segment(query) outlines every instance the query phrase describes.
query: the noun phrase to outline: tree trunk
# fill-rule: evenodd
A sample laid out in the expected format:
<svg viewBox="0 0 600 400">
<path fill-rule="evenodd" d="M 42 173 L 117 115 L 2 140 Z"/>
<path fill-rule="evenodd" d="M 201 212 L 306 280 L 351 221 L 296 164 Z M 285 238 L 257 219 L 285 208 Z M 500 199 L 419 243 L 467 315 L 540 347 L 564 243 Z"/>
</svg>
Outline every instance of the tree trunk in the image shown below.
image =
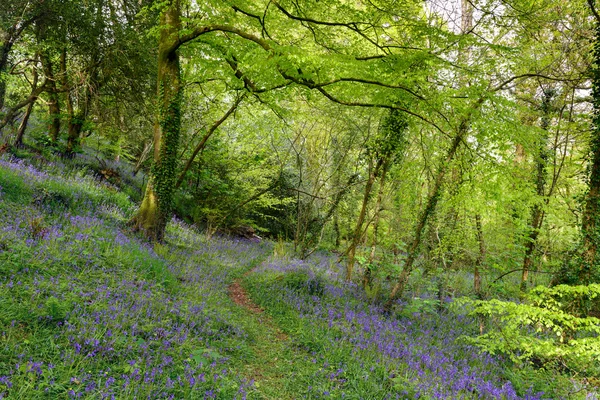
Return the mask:
<svg viewBox="0 0 600 400">
<path fill-rule="evenodd" d="M 372 279 L 372 264 L 374 260 L 376 251 L 378 235 L 378 231 L 383 199 L 387 169 L 387 162 L 383 166 L 380 181 L 380 185 L 374 211 L 375 213 L 373 224 L 373 235 L 371 243 L 371 248 L 368 261 L 363 276 L 363 288 L 366 288 L 370 286 Z"/>
<path fill-rule="evenodd" d="M 78 109 L 75 113 L 72 104 L 69 108 L 67 145 L 65 152 L 67 156 L 72 156 L 79 145 L 80 145 L 81 133 L 90 111 L 95 90 L 97 90 L 98 78 L 96 67 L 93 67 L 90 73 L 89 81 L 85 86 L 83 99 L 83 103 L 78 104 Z M 97 64 L 97 60 L 93 60 L 91 64 L 95 65 Z"/>
<path fill-rule="evenodd" d="M 48 92 L 49 95 L 48 108 L 49 121 L 48 126 L 48 131 L 51 143 L 56 144 L 58 140 L 60 132 L 60 106 L 58 100 L 58 96 L 55 85 L 54 87 L 51 86 Z M 54 85 L 54 83 L 51 84 Z"/>
<path fill-rule="evenodd" d="M 181 123 L 181 100 L 182 94 L 179 58 L 176 48 L 180 26 L 180 9 L 178 0 L 171 0 L 161 14 L 160 20 L 161 30 L 158 52 L 158 77 L 157 82 L 158 102 L 158 116 L 154 134 L 154 164 L 151 171 L 144 198 L 137 213 L 132 220 L 132 224 L 135 230 L 141 230 L 149 240 L 161 242 L 164 238 L 165 229 L 172 209 L 172 197 L 175 185 L 178 147 Z"/>
<path fill-rule="evenodd" d="M 61 51 L 59 64 L 60 72 L 60 78 L 62 89 L 65 93 L 65 101 L 67 112 L 68 134 L 69 138 L 67 144 L 67 148 L 64 155 L 71 155 L 74 147 L 74 137 L 79 135 L 79 132 L 75 132 L 75 129 L 81 129 L 76 127 L 74 116 L 75 111 L 71 95 L 71 89 L 69 82 L 67 71 L 67 50 L 65 46 Z"/>
<path fill-rule="evenodd" d="M 4 117 L 0 123 L 0 135 L 6 125 L 10 123 L 16 118 L 18 111 L 24 107 L 29 105 L 29 104 L 37 99 L 41 92 L 45 89 L 46 81 L 45 81 L 32 92 L 29 97 L 8 110 L 4 116 Z"/>
<path fill-rule="evenodd" d="M 48 132 L 51 143 L 56 144 L 60 130 L 60 107 L 58 99 L 58 92 L 52 63 L 50 58 L 47 53 L 41 52 L 40 57 L 45 76 L 48 80 L 47 90 L 46 90 L 49 96 L 48 105 L 48 114 L 49 119 L 48 126 Z"/>
<path fill-rule="evenodd" d="M 0 113 L 3 110 L 6 93 L 6 81 L 3 75 L 6 71 L 6 67 L 8 62 L 8 57 L 10 49 L 12 46 L 8 41 L 0 44 Z"/>
<path fill-rule="evenodd" d="M 0 114 L 4 108 L 4 104 L 6 92 L 6 81 L 2 75 L 6 72 L 8 65 L 8 60 L 9 54 L 12 48 L 25 29 L 35 21 L 39 16 L 39 14 L 35 14 L 24 20 L 20 18 L 16 21 L 5 31 L 1 38 L 0 47 Z M 29 5 L 26 5 L 25 9 L 29 9 Z"/>
<path fill-rule="evenodd" d="M 35 64 L 32 69 L 33 77 L 32 86 L 32 90 L 30 96 L 32 100 L 27 107 L 27 108 L 20 125 L 18 129 L 14 144 L 15 147 L 21 147 L 23 143 L 23 139 L 28 123 L 29 118 L 33 109 L 34 105 L 37 100 L 38 96 L 36 93 L 38 92 L 38 75 L 37 70 Z"/>
<path fill-rule="evenodd" d="M 72 156 L 79 145 L 79 140 L 80 136 L 83 126 L 85 118 L 86 118 L 84 114 L 88 114 L 83 112 L 78 112 L 73 115 L 69 115 L 68 122 L 68 127 L 67 144 L 65 152 L 66 156 Z"/>
<path fill-rule="evenodd" d="M 582 217 L 582 251 L 580 264 L 576 271 L 569 271 L 573 276 L 574 284 L 587 284 L 600 281 L 600 274 L 597 257 L 598 244 L 600 240 L 600 155 L 600 19 L 594 8 L 595 1 L 589 0 L 590 5 L 594 11 L 596 17 L 595 40 L 593 51 L 592 82 L 592 103 L 593 107 L 592 128 L 592 137 L 590 145 L 591 163 L 588 191 L 584 201 L 584 209 Z"/>
<path fill-rule="evenodd" d="M 35 99 L 29 103 L 20 125 L 18 129 L 14 144 L 15 147 L 21 147 L 23 144 L 23 139 L 28 123 L 29 118 L 33 109 L 37 96 Z"/>
<path fill-rule="evenodd" d="M 373 185 L 378 173 L 380 166 L 378 162 L 377 166 L 373 166 L 371 161 L 369 173 L 369 177 L 366 184 L 361 209 L 356 224 L 351 243 L 347 251 L 348 258 L 345 277 L 346 281 L 351 281 L 355 260 L 356 249 L 362 237 L 362 229 L 366 215 L 368 203 L 369 201 Z"/>
<path fill-rule="evenodd" d="M 13 45 L 16 38 L 14 36 L 14 30 L 15 26 L 12 26 L 6 33 L 0 45 L 0 113 L 3 110 L 6 93 L 6 80 L 4 76 L 1 76 L 7 71 L 8 63 L 8 57 Z"/>
<path fill-rule="evenodd" d="M 339 218 L 339 214 L 337 210 L 336 211 L 333 218 L 334 218 L 333 222 L 334 222 L 335 243 L 335 250 L 339 249 L 340 244 L 341 240 L 340 233 Z"/>
<path fill-rule="evenodd" d="M 521 292 L 525 291 L 527 287 L 527 281 L 529 272 L 533 263 L 533 254 L 536 248 L 538 235 L 543 223 L 544 215 L 542 204 L 547 198 L 546 189 L 548 156 L 547 141 L 547 133 L 550 122 L 550 112 L 551 102 L 555 92 L 546 89 L 542 103 L 542 118 L 541 127 L 543 131 L 543 137 L 540 138 L 538 145 L 538 153 L 536 156 L 536 194 L 539 198 L 537 203 L 533 206 L 529 233 L 527 237 L 526 250 L 523 263 L 523 267 L 520 288 Z"/>
<path fill-rule="evenodd" d="M 468 114 L 460 125 L 457 133 L 440 166 L 436 176 L 433 189 L 429 197 L 425 208 L 419 217 L 415 229 L 413 241 L 408 250 L 408 257 L 395 285 L 392 290 L 388 299 L 384 306 L 385 311 L 390 311 L 395 300 L 403 294 L 405 288 L 414 265 L 417 256 L 417 252 L 420 245 L 423 231 L 427 223 L 429 216 L 434 212 L 440 197 L 440 192 L 447 170 L 457 151 L 464 137 L 468 131 L 471 114 Z M 483 103 L 483 98 L 481 98 L 473 109 L 472 112 Z"/>
<path fill-rule="evenodd" d="M 153 146 L 153 142 L 149 142 L 144 145 L 144 148 L 138 160 L 135 165 L 133 172 L 133 174 L 135 177 L 141 168 L 144 162 L 147 159 L 151 149 Z"/>
<path fill-rule="evenodd" d="M 481 280 L 480 269 L 483 265 L 485 258 L 485 244 L 484 240 L 480 214 L 475 214 L 475 223 L 477 235 L 477 239 L 479 246 L 479 252 L 475 263 L 474 274 L 474 289 L 476 296 L 480 299 L 482 298 L 481 289 Z"/>
</svg>

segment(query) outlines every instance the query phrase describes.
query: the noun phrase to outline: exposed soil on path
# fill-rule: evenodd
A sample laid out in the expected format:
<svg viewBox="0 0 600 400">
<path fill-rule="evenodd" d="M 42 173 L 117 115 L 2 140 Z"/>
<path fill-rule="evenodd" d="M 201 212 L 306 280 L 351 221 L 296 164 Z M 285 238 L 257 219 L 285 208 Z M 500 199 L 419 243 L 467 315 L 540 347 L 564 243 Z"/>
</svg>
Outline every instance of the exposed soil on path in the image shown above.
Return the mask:
<svg viewBox="0 0 600 400">
<path fill-rule="evenodd" d="M 255 382 L 257 394 L 261 400 L 294 400 L 298 397 L 293 393 L 289 393 L 285 387 L 288 383 L 290 371 L 295 369 L 293 365 L 297 356 L 291 346 L 290 338 L 277 326 L 266 312 L 251 299 L 247 291 L 241 284 L 243 278 L 232 281 L 228 288 L 228 296 L 236 305 L 240 307 L 242 312 L 259 326 L 259 333 L 251 343 L 252 350 L 254 354 L 252 358 L 245 360 L 241 368 L 242 374 L 247 378 Z M 243 275 L 246 276 L 254 272 L 254 268 Z"/>
<path fill-rule="evenodd" d="M 255 268 L 246 272 L 243 277 L 232 281 L 227 290 L 229 297 L 236 306 L 236 312 L 242 314 L 249 333 L 248 350 L 247 356 L 240 360 L 239 367 L 240 374 L 255 383 L 255 390 L 251 398 L 263 400 L 298 400 L 311 384 L 311 377 L 318 372 L 316 364 L 310 360 L 314 358 L 297 345 L 296 340 L 283 332 L 268 312 L 253 301 L 248 292 L 242 285 L 244 278 L 257 271 Z"/>
<path fill-rule="evenodd" d="M 281 331 L 264 312 L 262 308 L 252 301 L 248 294 L 248 292 L 242 287 L 240 279 L 237 279 L 232 282 L 228 288 L 228 294 L 234 303 L 246 309 L 251 313 L 260 316 L 261 321 L 267 325 L 270 329 L 274 331 L 275 336 L 280 340 L 285 341 L 289 339 L 288 335 Z M 254 269 L 245 273 L 244 277 L 254 272 Z"/>
<path fill-rule="evenodd" d="M 243 307 L 247 309 L 251 312 L 256 314 L 260 314 L 264 313 L 264 310 L 253 302 L 249 297 L 247 292 L 240 284 L 239 280 L 236 280 L 229 286 L 228 291 L 229 297 L 238 305 Z"/>
</svg>

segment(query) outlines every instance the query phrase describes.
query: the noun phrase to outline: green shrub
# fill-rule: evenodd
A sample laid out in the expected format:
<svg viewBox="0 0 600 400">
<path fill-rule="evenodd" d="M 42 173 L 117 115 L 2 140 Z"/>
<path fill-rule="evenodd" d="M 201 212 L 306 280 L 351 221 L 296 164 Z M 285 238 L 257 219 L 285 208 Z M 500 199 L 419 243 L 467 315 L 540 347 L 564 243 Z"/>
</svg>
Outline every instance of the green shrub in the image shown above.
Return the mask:
<svg viewBox="0 0 600 400">
<path fill-rule="evenodd" d="M 488 331 L 476 337 L 468 337 L 468 341 L 491 353 L 505 354 L 515 362 L 533 362 L 539 365 L 562 365 L 568 369 L 588 376 L 600 373 L 600 319 L 586 315 L 582 310 L 581 305 L 592 304 L 600 295 L 600 284 L 574 286 L 562 285 L 551 288 L 539 286 L 531 291 L 523 303 L 497 300 L 477 301 L 465 298 L 457 300 L 455 306 L 466 305 L 470 314 L 487 321 Z"/>
<path fill-rule="evenodd" d="M 284 286 L 300 293 L 306 293 L 306 294 L 319 296 L 323 295 L 324 289 L 324 282 L 322 278 L 318 276 L 311 276 L 305 271 L 292 271 L 284 275 L 282 279 Z"/>
</svg>

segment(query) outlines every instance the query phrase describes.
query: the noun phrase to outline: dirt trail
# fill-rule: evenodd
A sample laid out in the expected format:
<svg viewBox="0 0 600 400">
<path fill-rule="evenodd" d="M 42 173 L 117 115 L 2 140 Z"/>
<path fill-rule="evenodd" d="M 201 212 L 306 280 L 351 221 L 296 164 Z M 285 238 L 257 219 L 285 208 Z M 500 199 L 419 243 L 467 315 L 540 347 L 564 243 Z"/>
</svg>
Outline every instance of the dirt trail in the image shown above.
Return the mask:
<svg viewBox="0 0 600 400">
<path fill-rule="evenodd" d="M 297 400 L 311 383 L 311 378 L 317 371 L 317 365 L 311 361 L 310 355 L 301 349 L 295 344 L 295 340 L 281 330 L 267 312 L 253 301 L 241 283 L 245 277 L 255 272 L 257 267 L 244 274 L 242 278 L 234 280 L 228 287 L 228 295 L 234 304 L 239 307 L 236 311 L 242 314 L 246 324 L 246 328 L 249 335 L 249 349 L 250 355 L 242 360 L 239 366 L 241 375 L 255 382 L 255 391 L 251 397 L 263 400 Z"/>
<path fill-rule="evenodd" d="M 266 325 L 269 329 L 273 331 L 275 335 L 279 340 L 286 341 L 289 339 L 288 335 L 281 331 L 273 322 L 270 317 L 265 314 L 262 308 L 252 301 L 247 292 L 241 285 L 241 279 L 237 279 L 232 282 L 228 288 L 228 294 L 234 303 L 246 309 L 251 313 L 259 316 L 262 323 Z M 245 273 L 244 276 L 251 274 L 254 270 L 254 269 Z"/>
<path fill-rule="evenodd" d="M 247 379 L 255 381 L 255 389 L 254 396 L 264 400 L 294 400 L 298 398 L 297 393 L 292 391 L 290 377 L 297 368 L 302 368 L 305 356 L 296 351 L 289 336 L 283 332 L 266 312 L 251 299 L 248 293 L 241 284 L 243 278 L 232 281 L 228 288 L 228 297 L 239 307 L 241 312 L 245 315 L 248 322 L 247 328 L 251 334 L 252 339 L 249 344 L 253 355 L 242 362 L 240 371 Z M 245 273 L 244 277 L 254 272 L 254 269 Z"/>
</svg>

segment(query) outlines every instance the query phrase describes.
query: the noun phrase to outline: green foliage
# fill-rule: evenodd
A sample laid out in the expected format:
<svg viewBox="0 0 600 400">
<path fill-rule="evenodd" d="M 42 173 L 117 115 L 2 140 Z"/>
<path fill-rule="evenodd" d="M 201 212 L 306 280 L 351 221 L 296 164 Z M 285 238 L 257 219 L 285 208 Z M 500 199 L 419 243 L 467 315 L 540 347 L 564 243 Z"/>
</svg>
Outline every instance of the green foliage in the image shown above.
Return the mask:
<svg viewBox="0 0 600 400">
<path fill-rule="evenodd" d="M 440 306 L 440 300 L 428 298 L 415 297 L 410 299 L 406 305 L 402 309 L 400 313 L 403 317 L 409 318 L 417 314 L 428 314 L 433 315 L 439 310 Z"/>
<path fill-rule="evenodd" d="M 287 248 L 288 247 L 285 241 L 280 237 L 275 244 L 273 250 L 273 257 L 276 258 L 285 258 L 289 256 L 289 252 Z"/>
<path fill-rule="evenodd" d="M 53 322 L 59 322 L 63 321 L 66 317 L 68 312 L 72 307 L 71 301 L 60 300 L 53 296 L 49 296 L 45 301 L 45 314 L 50 317 Z"/>
<path fill-rule="evenodd" d="M 306 271 L 292 271 L 282 276 L 282 284 L 286 287 L 295 291 L 313 296 L 319 296 L 323 295 L 325 282 L 319 275 L 310 276 Z"/>
<path fill-rule="evenodd" d="M 592 376 L 600 372 L 600 319 L 588 315 L 583 311 L 582 304 L 597 304 L 597 300 L 600 295 L 600 285 L 594 284 L 586 286 L 575 286 L 561 285 L 551 288 L 538 286 L 529 293 L 524 304 L 495 299 L 483 301 L 464 298 L 457 300 L 455 307 L 467 307 L 469 314 L 484 319 L 488 331 L 476 337 L 465 338 L 470 342 L 491 353 L 507 354 L 514 362 L 533 361 L 543 364 L 547 363 L 564 365 L 568 368 L 583 374 Z"/>
<path fill-rule="evenodd" d="M 367 150 L 374 158 L 386 160 L 391 165 L 399 162 L 402 157 L 408 143 L 406 137 L 406 131 L 408 127 L 408 122 L 406 116 L 398 110 L 390 110 L 383 118 L 380 125 L 378 134 L 373 138 L 371 142 L 367 144 Z"/>
</svg>

